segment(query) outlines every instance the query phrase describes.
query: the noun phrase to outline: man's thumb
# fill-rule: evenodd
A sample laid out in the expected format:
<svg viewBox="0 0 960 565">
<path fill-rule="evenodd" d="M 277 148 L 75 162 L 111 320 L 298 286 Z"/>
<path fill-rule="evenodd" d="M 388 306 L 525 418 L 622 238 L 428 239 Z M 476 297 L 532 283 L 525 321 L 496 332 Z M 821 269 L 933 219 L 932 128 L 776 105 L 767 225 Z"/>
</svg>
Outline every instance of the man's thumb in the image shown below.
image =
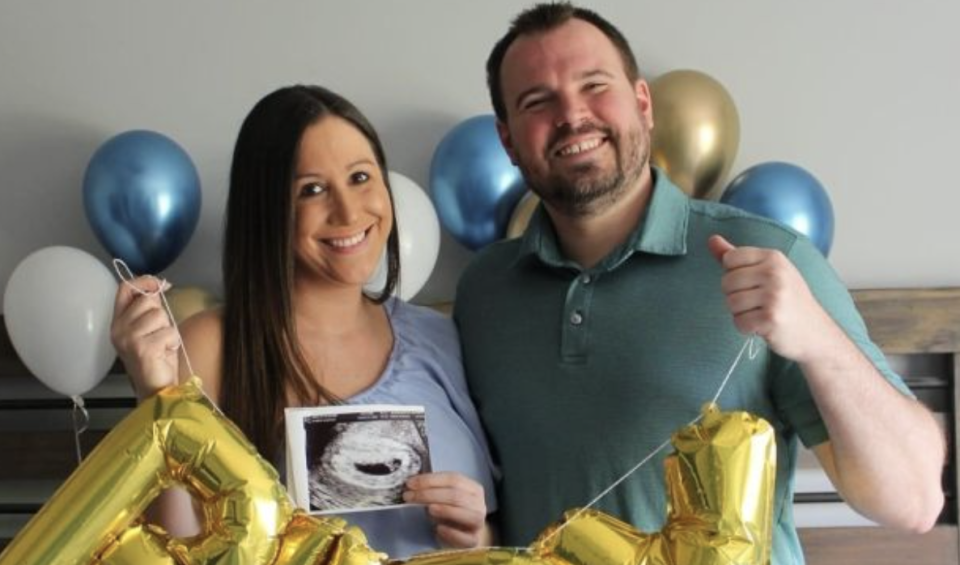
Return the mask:
<svg viewBox="0 0 960 565">
<path fill-rule="evenodd" d="M 720 235 L 713 235 L 708 240 L 708 246 L 711 252 L 717 260 L 721 264 L 726 253 L 734 249 L 736 247 Z"/>
</svg>

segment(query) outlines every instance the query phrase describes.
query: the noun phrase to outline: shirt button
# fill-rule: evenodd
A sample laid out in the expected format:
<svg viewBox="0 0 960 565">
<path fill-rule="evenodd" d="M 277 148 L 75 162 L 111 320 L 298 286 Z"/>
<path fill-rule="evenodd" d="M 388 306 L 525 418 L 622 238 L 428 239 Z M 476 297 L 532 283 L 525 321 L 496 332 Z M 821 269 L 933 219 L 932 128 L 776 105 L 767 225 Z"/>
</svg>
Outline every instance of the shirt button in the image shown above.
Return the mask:
<svg viewBox="0 0 960 565">
<path fill-rule="evenodd" d="M 593 280 L 593 279 L 590 274 L 586 274 L 582 276 L 582 280 L 583 284 L 590 284 Z"/>
<path fill-rule="evenodd" d="M 575 326 L 581 325 L 583 321 L 583 317 L 580 311 L 574 311 L 570 317 L 570 323 Z"/>
</svg>

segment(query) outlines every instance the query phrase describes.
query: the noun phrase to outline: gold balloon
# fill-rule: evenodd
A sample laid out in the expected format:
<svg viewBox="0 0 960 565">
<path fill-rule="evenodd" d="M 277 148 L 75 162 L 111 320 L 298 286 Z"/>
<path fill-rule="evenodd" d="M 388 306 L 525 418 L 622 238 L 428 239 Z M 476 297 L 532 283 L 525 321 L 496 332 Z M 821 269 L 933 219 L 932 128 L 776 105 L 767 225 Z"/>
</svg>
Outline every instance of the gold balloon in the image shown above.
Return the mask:
<svg viewBox="0 0 960 565">
<path fill-rule="evenodd" d="M 511 239 L 521 236 L 526 229 L 533 214 L 537 206 L 540 202 L 540 198 L 531 191 L 527 190 L 514 209 L 507 230 L 506 238 Z"/>
<path fill-rule="evenodd" d="M 563 556 L 570 565 L 612 564 L 675 565 L 765 564 L 769 562 L 772 537 L 776 457 L 776 446 L 772 428 L 766 421 L 744 412 L 720 413 L 715 405 L 707 405 L 701 423 L 682 428 L 671 437 L 676 451 L 665 460 L 668 507 L 665 527 L 656 533 L 642 533 L 627 524 L 596 511 L 580 513 L 568 511 L 566 515 L 571 520 L 555 534 L 548 528 L 532 546 L 538 554 Z"/>
<path fill-rule="evenodd" d="M 398 565 L 369 547 L 362 531 L 338 518 L 315 518 L 293 507 L 273 468 L 259 456 L 242 434 L 202 393 L 197 379 L 164 391 L 141 404 L 108 435 L 0 555 L 0 565 L 254 565 Z M 566 512 L 565 521 L 548 528 L 529 548 L 491 548 L 423 553 L 403 562 L 409 565 L 719 565 L 739 563 L 767 563 L 770 555 L 775 467 L 775 443 L 770 425 L 744 412 L 724 413 L 708 406 L 701 423 L 680 429 L 672 438 L 676 452 L 665 460 L 669 515 L 661 532 L 647 534 L 596 510 Z M 141 523 L 139 516 L 160 491 L 175 483 L 186 487 L 201 504 L 204 520 L 202 534 L 188 539 L 173 539 L 160 527 Z"/>
<path fill-rule="evenodd" d="M 117 565 L 121 564 L 160 565 L 194 563 L 239 564 L 281 563 L 276 556 L 283 555 L 283 564 L 318 563 L 317 551 L 328 556 L 331 543 L 342 549 L 354 564 L 380 562 L 384 556 L 367 548 L 363 533 L 338 519 L 321 519 L 305 516 L 293 507 L 274 469 L 260 457 L 246 438 L 202 393 L 196 377 L 182 386 L 169 388 L 140 405 L 110 432 L 0 555 L 1 565 Z M 189 539 L 170 538 L 160 527 L 142 525 L 138 518 L 161 490 L 175 483 L 186 487 L 203 506 L 203 532 Z M 292 531 L 288 539 L 282 535 L 287 527 Z"/>
<path fill-rule="evenodd" d="M 428 554 L 407 560 L 408 565 L 722 565 L 769 563 L 771 552 L 776 464 L 776 446 L 772 427 L 764 420 L 743 412 L 722 413 L 713 405 L 707 405 L 700 423 L 682 428 L 673 435 L 672 442 L 676 451 L 665 460 L 668 501 L 666 524 L 658 533 L 644 533 L 628 524 L 596 510 L 569 510 L 562 522 L 548 527 L 528 549 L 499 548 Z"/>
<path fill-rule="evenodd" d="M 692 197 L 705 199 L 717 197 L 737 154 L 740 132 L 738 112 L 732 98 L 722 84 L 704 73 L 690 70 L 679 70 L 666 73 L 649 84 L 653 101 L 654 123 L 652 138 L 651 162 L 664 170 L 676 184 Z"/>
<path fill-rule="evenodd" d="M 185 286 L 183 287 L 175 287 L 166 292 L 166 297 L 175 321 L 179 324 L 195 314 L 216 306 L 220 305 L 219 301 L 213 294 L 202 288 L 197 286 Z"/>
</svg>

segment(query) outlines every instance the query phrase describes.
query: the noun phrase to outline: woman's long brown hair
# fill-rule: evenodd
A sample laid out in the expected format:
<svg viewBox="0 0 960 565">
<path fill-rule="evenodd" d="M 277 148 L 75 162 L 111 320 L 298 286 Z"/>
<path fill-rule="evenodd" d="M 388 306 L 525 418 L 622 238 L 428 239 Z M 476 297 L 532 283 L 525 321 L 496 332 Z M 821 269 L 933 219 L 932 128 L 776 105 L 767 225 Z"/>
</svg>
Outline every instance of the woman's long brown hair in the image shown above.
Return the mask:
<svg viewBox="0 0 960 565">
<path fill-rule="evenodd" d="M 283 413 L 289 389 L 300 404 L 332 403 L 339 400 L 317 382 L 299 346 L 292 308 L 294 257 L 292 250 L 295 216 L 291 189 L 300 140 L 305 129 L 326 116 L 338 116 L 355 126 L 369 141 L 390 191 L 385 155 L 378 135 L 363 114 L 346 99 L 322 87 L 300 85 L 279 89 L 260 100 L 242 123 L 234 151 L 225 219 L 222 267 L 225 296 L 223 319 L 222 370 L 219 405 L 268 460 L 275 460 L 280 454 Z M 387 240 L 387 281 L 381 292 L 370 298 L 380 304 L 395 291 L 399 275 L 399 249 L 396 221 Z"/>
</svg>

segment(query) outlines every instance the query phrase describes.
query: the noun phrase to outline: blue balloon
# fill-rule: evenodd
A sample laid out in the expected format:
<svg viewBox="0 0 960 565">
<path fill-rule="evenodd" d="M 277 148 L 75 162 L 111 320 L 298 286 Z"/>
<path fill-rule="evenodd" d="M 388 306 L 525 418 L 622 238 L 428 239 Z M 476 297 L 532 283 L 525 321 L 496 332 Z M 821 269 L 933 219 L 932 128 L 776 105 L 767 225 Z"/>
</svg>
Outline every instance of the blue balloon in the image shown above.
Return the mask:
<svg viewBox="0 0 960 565">
<path fill-rule="evenodd" d="M 476 250 L 505 236 L 513 211 L 526 189 L 519 169 L 512 164 L 500 142 L 493 115 L 481 115 L 463 121 L 448 132 L 436 148 L 431 163 L 429 191 L 441 223 L 447 231 L 468 248 Z"/>
<path fill-rule="evenodd" d="M 825 256 L 829 255 L 834 233 L 834 213 L 828 194 L 818 180 L 811 174 L 799 166 L 782 162 L 768 162 L 748 168 L 733 180 L 724 191 L 720 201 L 737 207 L 749 212 L 772 219 L 789 226 L 808 237 Z"/>
<path fill-rule="evenodd" d="M 120 134 L 108 140 L 93 155 L 86 170 L 83 182 L 84 207 L 87 218 L 101 244 L 115 257 L 123 259 L 134 273 L 157 273 L 169 266 L 180 254 L 190 239 L 198 221 L 201 201 L 200 183 L 197 171 L 188 154 L 176 142 L 161 134 L 152 131 L 136 130 Z"/>
</svg>

